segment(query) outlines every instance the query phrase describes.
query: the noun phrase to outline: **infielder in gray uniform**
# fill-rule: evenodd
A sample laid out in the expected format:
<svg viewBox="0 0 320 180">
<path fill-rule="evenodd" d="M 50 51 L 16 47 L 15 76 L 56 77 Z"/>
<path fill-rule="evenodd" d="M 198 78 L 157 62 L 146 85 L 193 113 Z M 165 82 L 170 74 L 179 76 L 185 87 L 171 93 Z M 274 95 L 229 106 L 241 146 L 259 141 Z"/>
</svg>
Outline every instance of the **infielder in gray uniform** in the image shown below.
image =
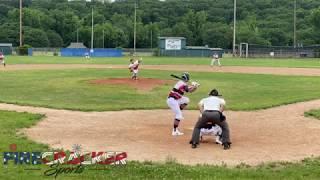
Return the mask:
<svg viewBox="0 0 320 180">
<path fill-rule="evenodd" d="M 190 142 L 191 145 L 192 143 L 192 148 L 196 148 L 199 143 L 200 137 L 200 132 L 201 128 L 205 128 L 208 123 L 217 124 L 222 128 L 222 132 L 221 137 L 222 144 L 225 150 L 230 148 L 231 144 L 229 127 L 225 117 L 222 113 L 224 109 L 225 103 L 225 99 L 218 97 L 221 96 L 219 93 L 216 89 L 214 89 L 209 93 L 209 97 L 202 99 L 199 103 L 199 108 L 202 115 L 198 120 L 194 128 L 192 138 Z"/>
</svg>

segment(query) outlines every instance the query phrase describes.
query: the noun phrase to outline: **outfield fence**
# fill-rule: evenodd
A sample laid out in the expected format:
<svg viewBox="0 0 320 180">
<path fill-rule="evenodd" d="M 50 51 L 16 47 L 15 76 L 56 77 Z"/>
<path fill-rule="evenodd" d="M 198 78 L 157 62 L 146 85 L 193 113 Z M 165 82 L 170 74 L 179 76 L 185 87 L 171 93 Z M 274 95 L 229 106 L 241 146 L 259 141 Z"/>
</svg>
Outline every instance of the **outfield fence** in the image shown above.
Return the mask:
<svg viewBox="0 0 320 180">
<path fill-rule="evenodd" d="M 316 45 L 300 47 L 280 46 L 268 46 L 252 44 L 249 44 L 248 49 L 248 57 L 252 57 L 257 58 L 262 57 L 266 57 L 271 58 L 269 57 L 280 58 L 319 58 L 320 56 L 320 45 Z M 245 49 L 242 49 L 242 54 L 239 54 L 239 49 L 237 52 L 238 56 L 245 57 Z"/>
<path fill-rule="evenodd" d="M 34 56 L 61 56 L 61 49 L 64 49 L 62 48 L 30 48 L 28 54 Z M 140 56 L 152 56 L 154 55 L 155 49 L 142 49 L 138 48 L 140 49 L 136 49 L 136 54 Z M 134 53 L 134 49 L 132 48 L 123 48 L 121 49 L 122 51 L 124 56 L 132 56 Z M 15 47 L 11 50 L 13 50 L 13 54 L 16 55 L 18 54 L 18 47 Z M 99 48 L 99 51 L 104 50 L 101 48 Z M 104 49 L 107 50 L 107 48 Z"/>
<path fill-rule="evenodd" d="M 28 55 L 31 56 L 60 56 L 60 48 L 29 48 L 28 51 Z M 19 53 L 18 54 L 19 50 L 18 47 L 14 47 L 12 50 L 13 50 L 12 54 L 14 55 L 18 55 Z"/>
</svg>

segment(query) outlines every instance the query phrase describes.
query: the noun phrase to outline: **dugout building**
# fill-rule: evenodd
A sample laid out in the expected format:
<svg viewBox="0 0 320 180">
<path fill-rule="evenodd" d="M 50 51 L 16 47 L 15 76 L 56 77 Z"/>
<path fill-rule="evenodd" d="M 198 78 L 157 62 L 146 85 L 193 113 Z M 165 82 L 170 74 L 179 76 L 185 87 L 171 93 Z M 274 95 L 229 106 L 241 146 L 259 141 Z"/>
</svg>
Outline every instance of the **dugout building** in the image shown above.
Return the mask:
<svg viewBox="0 0 320 180">
<path fill-rule="evenodd" d="M 159 37 L 159 50 L 158 55 L 161 56 L 172 56 L 193 57 L 209 57 L 216 53 L 221 58 L 223 54 L 223 49 L 219 48 L 210 48 L 206 46 L 187 46 L 186 43 L 186 38 L 182 37 Z"/>
<path fill-rule="evenodd" d="M 0 43 L 0 52 L 1 52 L 5 55 L 11 55 L 12 53 L 12 44 L 10 43 Z"/>
</svg>

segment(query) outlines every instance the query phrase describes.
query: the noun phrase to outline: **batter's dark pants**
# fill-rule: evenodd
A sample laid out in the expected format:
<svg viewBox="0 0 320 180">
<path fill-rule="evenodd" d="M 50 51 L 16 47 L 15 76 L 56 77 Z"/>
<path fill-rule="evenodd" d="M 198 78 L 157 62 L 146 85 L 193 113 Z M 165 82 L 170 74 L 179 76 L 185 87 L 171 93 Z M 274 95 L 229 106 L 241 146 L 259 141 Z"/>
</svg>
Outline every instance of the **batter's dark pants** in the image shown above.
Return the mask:
<svg viewBox="0 0 320 180">
<path fill-rule="evenodd" d="M 228 124 L 225 119 L 222 122 L 221 117 L 221 113 L 218 111 L 204 111 L 201 118 L 200 116 L 194 128 L 192 137 L 191 142 L 195 144 L 199 144 L 200 138 L 200 130 L 201 128 L 205 128 L 208 123 L 209 122 L 211 122 L 213 124 L 217 124 L 222 128 L 222 132 L 221 139 L 222 143 L 231 143 L 230 140 L 230 133 Z"/>
</svg>

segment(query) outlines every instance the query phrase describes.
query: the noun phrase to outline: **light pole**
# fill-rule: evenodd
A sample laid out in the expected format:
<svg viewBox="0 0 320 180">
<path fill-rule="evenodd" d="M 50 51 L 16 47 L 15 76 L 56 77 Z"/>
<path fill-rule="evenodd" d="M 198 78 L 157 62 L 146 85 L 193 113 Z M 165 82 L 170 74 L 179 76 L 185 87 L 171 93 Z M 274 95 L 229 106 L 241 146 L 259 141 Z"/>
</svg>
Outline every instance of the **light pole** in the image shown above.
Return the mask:
<svg viewBox="0 0 320 180">
<path fill-rule="evenodd" d="M 77 30 L 76 37 L 77 35 L 76 40 L 77 38 L 77 44 L 79 41 L 79 28 L 77 28 Z"/>
<path fill-rule="evenodd" d="M 153 30 L 151 28 L 151 39 L 150 37 L 151 41 L 151 50 L 153 47 Z"/>
<path fill-rule="evenodd" d="M 92 23 L 91 32 L 91 53 L 93 53 L 93 45 L 94 31 L 94 26 L 93 11 L 93 6 L 92 8 L 92 13 L 91 17 L 92 15 L 91 19 Z"/>
<path fill-rule="evenodd" d="M 294 40 L 293 45 L 295 49 L 296 47 L 296 0 L 294 0 L 294 38 L 293 36 Z"/>
<path fill-rule="evenodd" d="M 23 30 L 22 27 L 23 29 L 22 24 L 22 0 L 20 0 L 20 34 L 19 32 L 20 36 L 20 48 L 23 44 L 23 35 L 22 34 Z"/>
<path fill-rule="evenodd" d="M 103 48 L 105 48 L 105 32 L 103 28 Z"/>
<path fill-rule="evenodd" d="M 234 16 L 233 31 L 233 55 L 235 58 L 236 54 L 236 50 L 235 46 L 236 40 L 236 0 L 234 0 Z"/>
<path fill-rule="evenodd" d="M 135 0 L 135 8 L 134 23 L 134 56 L 136 53 L 136 18 L 137 14 L 136 10 L 137 8 L 137 4 Z"/>
</svg>

